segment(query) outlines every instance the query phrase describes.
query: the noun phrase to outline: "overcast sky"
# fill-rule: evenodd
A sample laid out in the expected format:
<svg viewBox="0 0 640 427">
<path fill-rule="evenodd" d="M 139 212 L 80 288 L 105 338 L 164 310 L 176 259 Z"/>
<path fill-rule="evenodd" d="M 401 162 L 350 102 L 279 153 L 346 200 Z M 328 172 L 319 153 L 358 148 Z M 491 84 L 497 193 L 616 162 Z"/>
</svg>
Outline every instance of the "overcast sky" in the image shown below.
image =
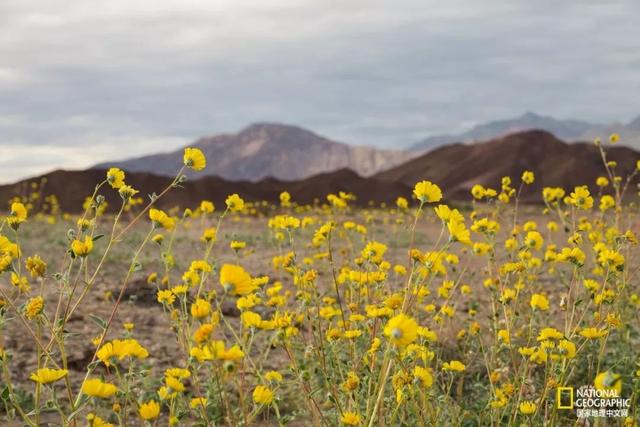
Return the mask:
<svg viewBox="0 0 640 427">
<path fill-rule="evenodd" d="M 640 1 L 636 0 L 534 0 L 388 0 L 213 0 L 201 1 L 65 0 L 0 0 L 0 182 L 8 182 L 58 167 L 80 168 L 104 161 L 177 148 L 199 136 L 236 131 L 254 121 L 275 121 L 300 125 L 339 141 L 399 148 L 432 134 L 459 132 L 479 122 L 519 115 L 526 111 L 598 122 L 626 121 L 640 114 Z"/>
</svg>

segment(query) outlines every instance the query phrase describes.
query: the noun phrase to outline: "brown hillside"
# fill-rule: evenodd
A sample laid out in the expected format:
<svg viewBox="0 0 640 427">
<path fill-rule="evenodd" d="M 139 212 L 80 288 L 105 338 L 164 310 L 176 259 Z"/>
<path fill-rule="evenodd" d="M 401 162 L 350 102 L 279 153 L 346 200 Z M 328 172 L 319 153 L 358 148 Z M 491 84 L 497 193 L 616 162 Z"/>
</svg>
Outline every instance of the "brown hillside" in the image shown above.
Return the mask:
<svg viewBox="0 0 640 427">
<path fill-rule="evenodd" d="M 534 171 L 536 178 L 535 183 L 523 192 L 523 199 L 533 201 L 539 200 L 542 188 L 546 186 L 555 186 L 571 189 L 577 185 L 585 184 L 593 186 L 597 177 L 607 175 L 598 149 L 594 144 L 580 143 L 565 143 L 546 131 L 535 130 L 513 134 L 506 137 L 485 142 L 466 145 L 461 143 L 441 147 L 399 166 L 377 174 L 374 178 L 394 182 L 401 182 L 407 185 L 426 179 L 436 183 L 442 187 L 447 198 L 468 200 L 471 187 L 477 183 L 499 189 L 502 176 L 511 176 L 516 184 L 524 170 Z M 618 163 L 617 170 L 619 175 L 625 176 L 635 169 L 636 161 L 640 159 L 640 153 L 630 148 L 619 146 L 606 146 L 608 160 L 614 160 Z"/>
<path fill-rule="evenodd" d="M 364 178 L 349 170 L 343 169 L 338 171 L 319 175 L 295 182 L 286 182 L 271 178 L 266 178 L 258 182 L 238 181 L 229 181 L 216 177 L 206 177 L 185 182 L 182 187 L 172 190 L 158 202 L 158 206 L 166 208 L 176 206 L 184 207 L 196 207 L 201 200 L 211 200 L 218 206 L 223 206 L 224 201 L 229 194 L 237 193 L 248 201 L 261 201 L 278 202 L 280 193 L 285 190 L 290 192 L 293 201 L 302 204 L 312 203 L 316 197 L 323 203 L 327 194 L 342 191 L 351 192 L 357 196 L 356 204 L 365 205 L 370 201 L 392 203 L 399 195 L 410 196 L 411 190 L 405 184 L 380 181 L 370 178 Z M 8 185 L 0 186 L 0 206 L 4 209 L 12 197 L 29 195 L 30 184 L 44 182 L 42 193 L 43 197 L 52 194 L 56 195 L 64 212 L 78 212 L 87 196 L 92 194 L 96 184 L 104 179 L 106 170 L 91 169 L 84 171 L 57 171 L 35 178 Z M 159 193 L 171 182 L 170 178 L 144 173 L 128 173 L 126 179 L 127 183 L 140 191 L 140 195 L 145 197 L 153 192 Z M 105 196 L 111 207 L 119 206 L 120 200 L 117 192 L 106 185 L 98 193 Z"/>
</svg>

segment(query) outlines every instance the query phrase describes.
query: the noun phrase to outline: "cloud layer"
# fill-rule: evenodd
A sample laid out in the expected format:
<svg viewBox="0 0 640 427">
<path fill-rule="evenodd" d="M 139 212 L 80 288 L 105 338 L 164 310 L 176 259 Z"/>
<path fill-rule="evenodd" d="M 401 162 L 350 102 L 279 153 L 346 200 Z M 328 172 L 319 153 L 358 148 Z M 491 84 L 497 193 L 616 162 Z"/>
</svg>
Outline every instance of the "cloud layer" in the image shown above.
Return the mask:
<svg viewBox="0 0 640 427">
<path fill-rule="evenodd" d="M 640 112 L 640 76 L 640 28 L 635 21 L 640 14 L 640 3 L 635 0 L 548 1 L 496 0 L 305 1 L 299 0 L 133 1 L 129 0 L 44 2 L 39 0 L 5 0 L 0 3 L 0 157 L 0 182 L 7 182 L 57 167 L 83 167 L 105 160 L 173 149 L 201 135 L 234 131 L 254 121 L 278 121 L 301 125 L 342 141 L 391 147 L 405 145 L 434 133 L 460 131 L 478 122 L 517 115 L 527 110 L 563 117 L 605 122 L 630 119 Z"/>
</svg>

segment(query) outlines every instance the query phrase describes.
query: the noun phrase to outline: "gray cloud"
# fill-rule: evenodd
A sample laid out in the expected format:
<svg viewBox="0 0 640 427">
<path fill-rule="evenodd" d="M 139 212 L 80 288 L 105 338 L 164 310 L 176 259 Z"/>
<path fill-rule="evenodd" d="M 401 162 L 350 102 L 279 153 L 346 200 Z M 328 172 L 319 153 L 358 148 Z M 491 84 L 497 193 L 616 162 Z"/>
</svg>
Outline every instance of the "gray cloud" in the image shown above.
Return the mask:
<svg viewBox="0 0 640 427">
<path fill-rule="evenodd" d="M 640 113 L 640 99 L 629 95 L 640 93 L 640 29 L 634 21 L 640 14 L 640 3 L 634 0 L 588 1 L 463 0 L 339 1 L 299 0 L 133 1 L 129 0 L 45 2 L 37 0 L 4 0 L 0 8 L 0 183 L 58 167 L 82 167 L 102 161 L 175 148 L 198 136 L 236 130 L 253 121 L 277 121 L 302 125 L 338 140 L 397 148 L 434 133 L 459 131 L 475 123 L 515 115 L 530 110 L 561 117 L 605 122 L 630 119 Z"/>
</svg>

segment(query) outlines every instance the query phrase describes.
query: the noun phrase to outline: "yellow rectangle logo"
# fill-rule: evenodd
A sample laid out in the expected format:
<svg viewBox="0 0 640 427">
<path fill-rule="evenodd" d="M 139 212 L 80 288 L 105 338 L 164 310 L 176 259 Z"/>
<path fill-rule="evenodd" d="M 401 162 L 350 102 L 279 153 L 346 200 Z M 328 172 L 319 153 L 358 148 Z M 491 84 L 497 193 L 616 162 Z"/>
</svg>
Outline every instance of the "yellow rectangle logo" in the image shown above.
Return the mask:
<svg viewBox="0 0 640 427">
<path fill-rule="evenodd" d="M 574 406 L 574 387 L 557 387 L 556 398 L 557 409 L 563 409 L 572 410 Z"/>
</svg>

